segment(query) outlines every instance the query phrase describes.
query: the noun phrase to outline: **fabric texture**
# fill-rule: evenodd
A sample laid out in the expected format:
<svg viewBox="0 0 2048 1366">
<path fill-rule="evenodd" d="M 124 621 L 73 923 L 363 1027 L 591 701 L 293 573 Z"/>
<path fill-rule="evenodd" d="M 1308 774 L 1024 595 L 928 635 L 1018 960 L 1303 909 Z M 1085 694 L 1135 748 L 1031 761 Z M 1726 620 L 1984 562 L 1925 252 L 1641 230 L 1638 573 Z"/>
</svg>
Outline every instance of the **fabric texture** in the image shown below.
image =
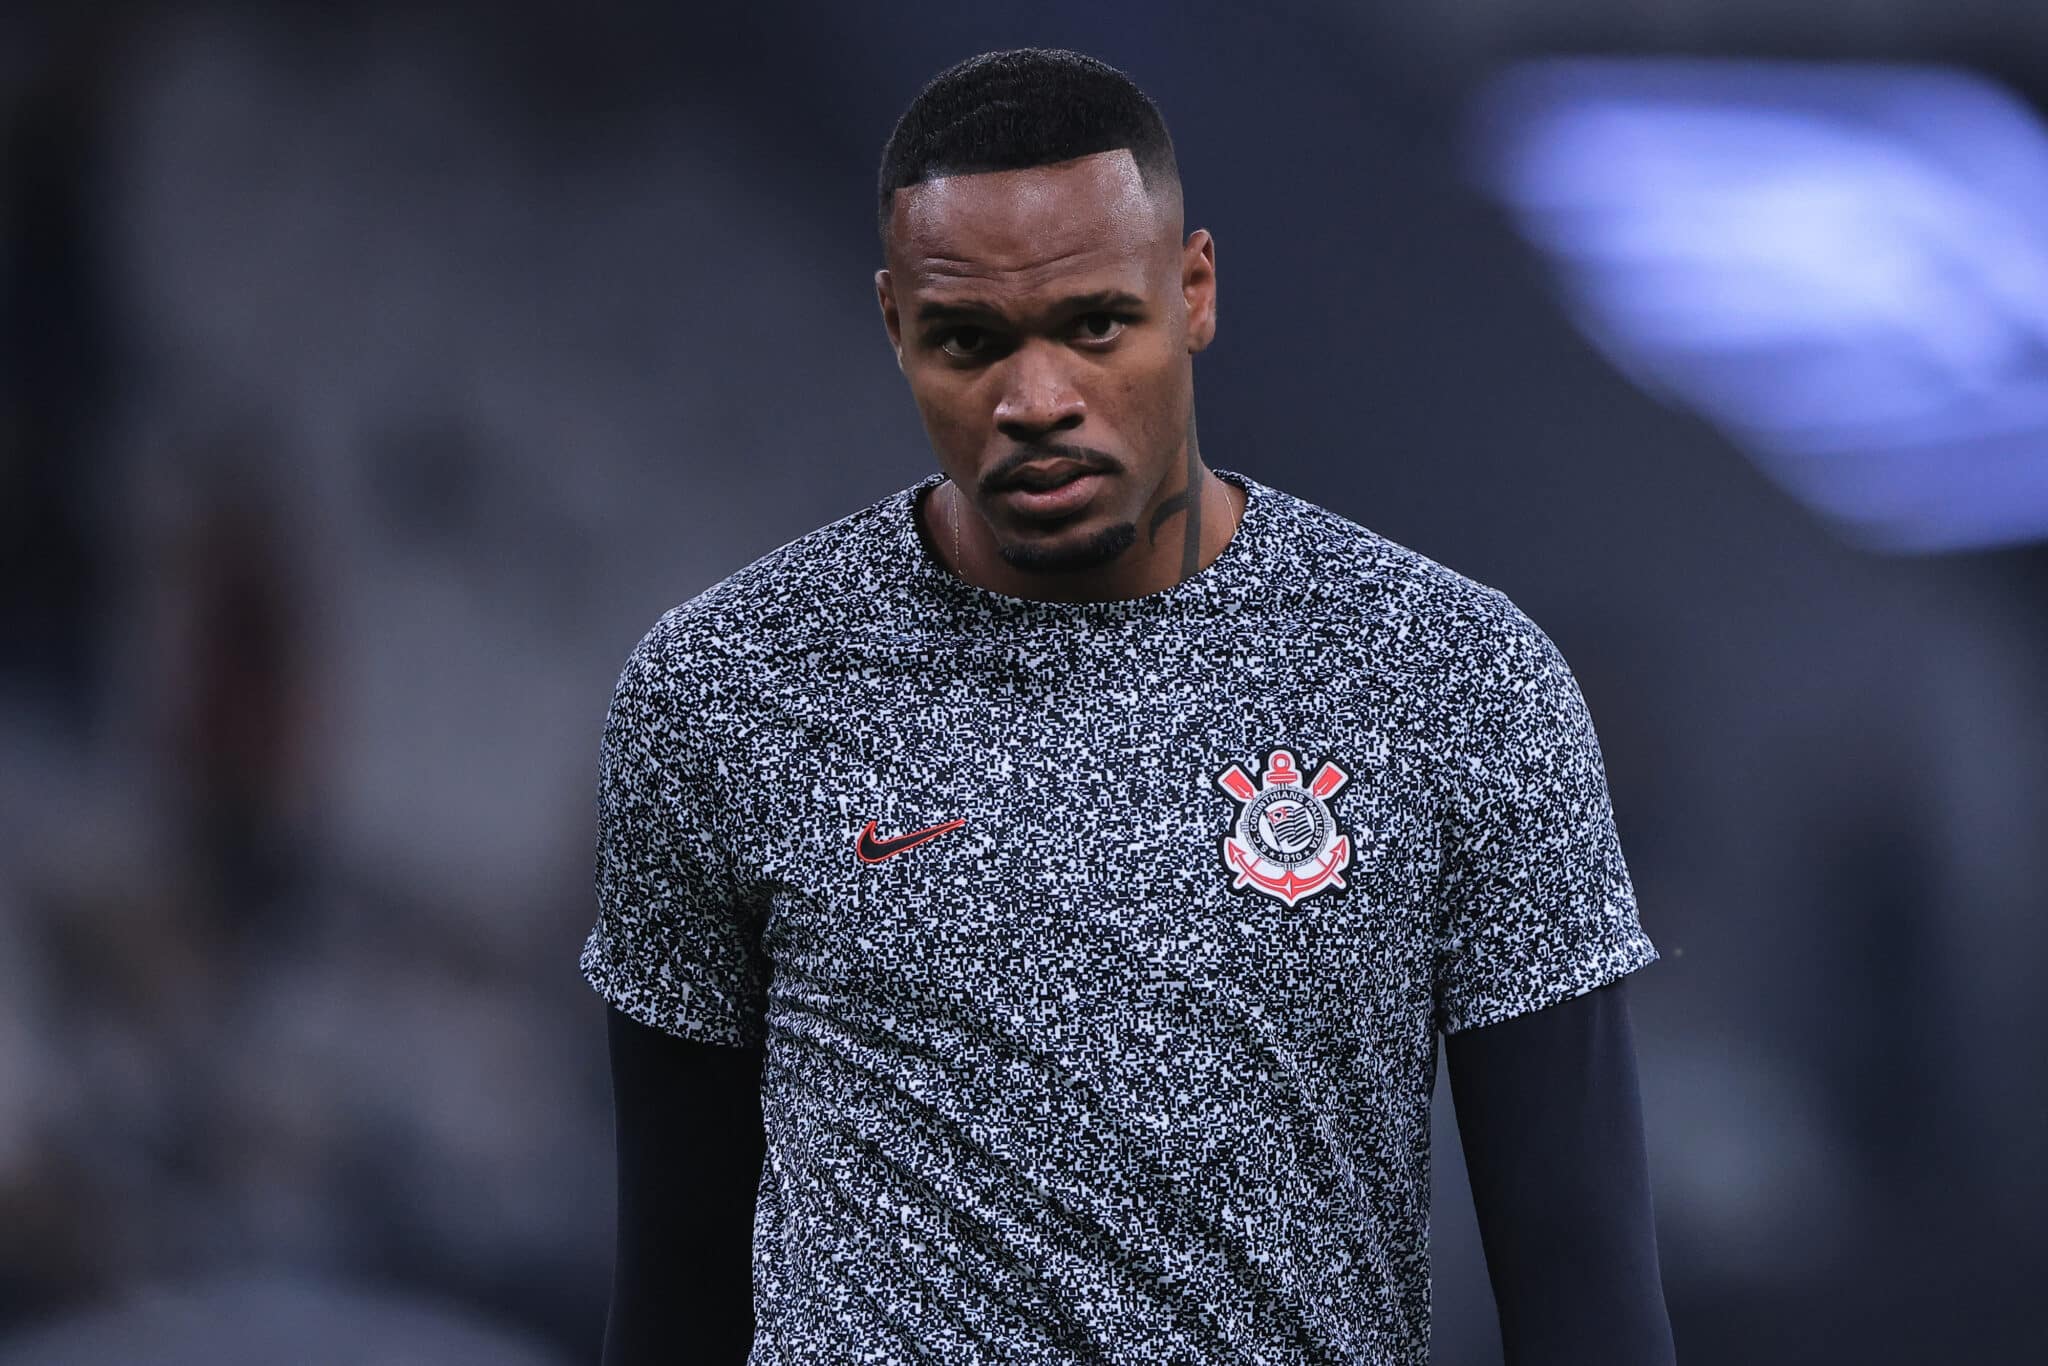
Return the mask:
<svg viewBox="0 0 2048 1366">
<path fill-rule="evenodd" d="M 1429 1318 L 1429 1118 L 1439 1039 L 1584 994 L 1657 959 L 1638 919 L 1593 726 L 1576 681 L 1552 641 L 1506 597 L 1328 510 L 1237 472 L 1217 470 L 1248 496 L 1240 527 L 1212 564 L 1171 589 L 1131 600 L 1061 603 L 1009 597 L 958 580 L 929 554 L 912 515 L 938 473 L 780 547 L 665 614 L 632 652 L 613 696 L 600 754 L 597 920 L 581 955 L 584 976 L 626 1015 L 689 1039 L 766 1045 L 760 1097 L 768 1152 L 755 1200 L 753 1366 L 822 1362 L 1426 1362 Z"/>
<path fill-rule="evenodd" d="M 1459 1133 L 1499 1320 L 1503 1360 L 1521 1366 L 1672 1366 L 1675 1349 L 1662 1287 L 1625 978 L 1541 1010 L 1448 1037 L 1445 1050 Z M 605 1012 L 619 1135 L 617 1171 L 618 1246 L 603 1366 L 669 1366 L 683 1342 L 702 1366 L 742 1366 L 754 1337 L 751 1256 L 755 1192 L 765 1156 L 758 1106 L 762 1049 L 700 1043 L 643 1024 L 614 1009 Z M 1559 1256 L 1559 1229 L 1568 1229 L 1571 1256 Z"/>
</svg>

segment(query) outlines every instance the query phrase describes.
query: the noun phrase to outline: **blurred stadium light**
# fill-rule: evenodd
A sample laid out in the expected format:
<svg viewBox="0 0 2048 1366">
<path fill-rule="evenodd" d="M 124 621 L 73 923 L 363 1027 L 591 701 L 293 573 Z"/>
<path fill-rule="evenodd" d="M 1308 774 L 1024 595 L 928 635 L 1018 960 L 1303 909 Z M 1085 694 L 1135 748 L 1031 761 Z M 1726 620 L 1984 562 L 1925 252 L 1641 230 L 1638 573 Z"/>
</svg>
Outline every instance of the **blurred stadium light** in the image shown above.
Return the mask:
<svg viewBox="0 0 2048 1366">
<path fill-rule="evenodd" d="M 2048 134 L 2024 102 L 1987 80 L 1959 71 L 1924 67 L 1662 59 L 1557 58 L 1512 64 L 1479 88 L 1468 132 L 1472 172 L 1555 270 L 1568 314 L 1606 358 L 1647 392 L 1711 420 L 1772 479 L 1852 544 L 1880 553 L 1932 553 L 2010 545 L 2048 537 Z"/>
</svg>

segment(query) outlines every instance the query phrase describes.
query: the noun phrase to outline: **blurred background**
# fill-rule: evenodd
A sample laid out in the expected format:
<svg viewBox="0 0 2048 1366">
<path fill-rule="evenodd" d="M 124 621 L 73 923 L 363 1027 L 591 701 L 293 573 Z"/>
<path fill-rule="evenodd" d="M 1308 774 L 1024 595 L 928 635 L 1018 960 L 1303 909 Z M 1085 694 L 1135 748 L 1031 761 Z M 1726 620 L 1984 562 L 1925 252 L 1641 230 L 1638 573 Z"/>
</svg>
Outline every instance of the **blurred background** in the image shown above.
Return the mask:
<svg viewBox="0 0 2048 1366">
<path fill-rule="evenodd" d="M 1076 47 L 1125 68 L 1162 105 L 1183 165 L 1189 223 L 1216 234 L 1221 331 L 1197 367 L 1204 456 L 1334 509 L 1509 595 L 1559 642 L 1593 710 L 1644 922 L 1665 958 L 1632 981 L 1669 1305 L 1686 1362 L 1984 1363 L 2043 1359 L 2048 770 L 2048 8 L 2028 0 L 1466 0 L 986 7 L 796 3 L 596 9 L 549 0 L 327 6 L 23 3 L 0 10 L 0 1363 L 594 1361 L 611 1272 L 611 1128 L 600 1003 L 575 972 L 590 919 L 596 748 L 610 689 L 630 647 L 661 612 L 756 557 L 935 468 L 874 307 L 873 174 L 892 121 L 929 75 L 972 52 L 1029 43 Z M 1500 1359 L 1447 1088 L 1440 1086 L 1435 1232 L 1436 1362 Z"/>
</svg>

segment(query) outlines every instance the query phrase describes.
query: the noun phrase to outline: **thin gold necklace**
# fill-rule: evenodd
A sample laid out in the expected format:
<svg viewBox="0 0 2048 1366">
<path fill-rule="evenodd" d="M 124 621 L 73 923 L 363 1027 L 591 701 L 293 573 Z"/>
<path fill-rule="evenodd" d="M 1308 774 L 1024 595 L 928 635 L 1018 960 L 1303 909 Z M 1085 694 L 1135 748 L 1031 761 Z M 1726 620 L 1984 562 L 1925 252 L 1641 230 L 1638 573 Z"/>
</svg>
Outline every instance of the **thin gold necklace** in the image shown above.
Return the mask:
<svg viewBox="0 0 2048 1366">
<path fill-rule="evenodd" d="M 962 567 L 961 552 L 959 508 L 959 490 L 957 484 L 952 484 L 948 484 L 954 489 L 953 497 L 950 501 L 954 538 L 954 566 L 956 574 L 964 580 L 964 571 Z"/>
</svg>

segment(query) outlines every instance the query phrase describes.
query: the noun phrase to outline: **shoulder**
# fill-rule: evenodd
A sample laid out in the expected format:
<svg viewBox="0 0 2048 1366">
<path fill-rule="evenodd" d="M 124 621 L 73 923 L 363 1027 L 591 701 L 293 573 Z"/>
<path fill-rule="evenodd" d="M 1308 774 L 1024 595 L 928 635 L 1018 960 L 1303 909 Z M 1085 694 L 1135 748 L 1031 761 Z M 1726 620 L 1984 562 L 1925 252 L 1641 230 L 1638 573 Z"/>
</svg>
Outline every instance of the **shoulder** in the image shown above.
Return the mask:
<svg viewBox="0 0 2048 1366">
<path fill-rule="evenodd" d="M 671 692 L 681 690 L 708 701 L 734 689 L 749 690 L 765 670 L 799 659 L 894 599 L 890 576 L 900 549 L 885 510 L 899 491 L 808 532 L 753 560 L 661 614 L 632 650 L 625 673 L 649 689 Z"/>
<path fill-rule="evenodd" d="M 1381 662 L 1453 682 L 1482 680 L 1507 670 L 1538 664 L 1538 656 L 1555 648 L 1535 621 L 1502 590 L 1479 581 L 1342 514 L 1270 486 L 1260 490 L 1274 499 L 1280 534 L 1299 552 L 1306 570 L 1298 602 L 1308 622 L 1332 622 L 1381 644 Z"/>
</svg>

